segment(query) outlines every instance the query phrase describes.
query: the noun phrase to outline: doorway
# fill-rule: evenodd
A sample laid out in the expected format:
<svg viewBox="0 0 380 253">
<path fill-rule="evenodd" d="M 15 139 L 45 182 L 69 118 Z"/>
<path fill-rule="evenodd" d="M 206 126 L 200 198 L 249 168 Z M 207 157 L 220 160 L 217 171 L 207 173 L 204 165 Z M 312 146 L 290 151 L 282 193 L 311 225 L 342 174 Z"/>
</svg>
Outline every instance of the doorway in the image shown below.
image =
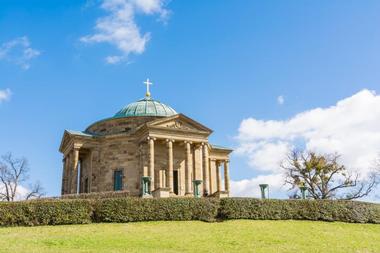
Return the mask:
<svg viewBox="0 0 380 253">
<path fill-rule="evenodd" d="M 176 195 L 179 195 L 178 179 L 178 170 L 174 170 L 173 173 L 173 190 Z"/>
</svg>

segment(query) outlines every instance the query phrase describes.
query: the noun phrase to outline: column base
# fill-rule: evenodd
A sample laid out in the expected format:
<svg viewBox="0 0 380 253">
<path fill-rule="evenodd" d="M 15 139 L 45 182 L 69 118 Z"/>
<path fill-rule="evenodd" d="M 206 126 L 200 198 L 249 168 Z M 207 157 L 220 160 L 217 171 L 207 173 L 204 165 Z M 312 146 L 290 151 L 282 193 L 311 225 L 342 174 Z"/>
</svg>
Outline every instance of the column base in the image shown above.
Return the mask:
<svg viewBox="0 0 380 253">
<path fill-rule="evenodd" d="M 216 192 L 211 195 L 209 195 L 210 197 L 223 198 L 229 197 L 229 192 L 225 191 L 218 191 Z"/>
<path fill-rule="evenodd" d="M 193 197 L 194 196 L 193 192 L 187 192 L 186 194 L 185 192 L 185 197 Z"/>
<path fill-rule="evenodd" d="M 178 195 L 173 192 L 171 192 L 169 193 L 170 197 L 178 197 L 180 195 Z"/>
<path fill-rule="evenodd" d="M 170 197 L 170 192 L 169 188 L 159 188 L 157 189 L 152 192 L 153 196 L 153 197 L 158 198 L 166 198 Z"/>
</svg>

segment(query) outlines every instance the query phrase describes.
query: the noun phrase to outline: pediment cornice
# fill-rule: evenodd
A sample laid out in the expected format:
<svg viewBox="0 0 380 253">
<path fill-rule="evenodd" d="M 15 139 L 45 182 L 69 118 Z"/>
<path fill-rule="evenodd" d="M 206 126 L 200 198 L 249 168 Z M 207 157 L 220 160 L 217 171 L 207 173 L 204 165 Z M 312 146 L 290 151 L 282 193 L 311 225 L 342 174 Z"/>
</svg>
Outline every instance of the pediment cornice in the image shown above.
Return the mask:
<svg viewBox="0 0 380 253">
<path fill-rule="evenodd" d="M 186 132 L 197 133 L 204 135 L 204 134 L 209 135 L 213 132 L 212 130 L 200 123 L 182 114 L 178 114 L 173 116 L 165 118 L 155 120 L 147 123 L 146 125 L 148 129 L 156 129 L 156 130 L 160 129 L 166 132 L 169 131 L 181 132 L 186 133 Z"/>
</svg>

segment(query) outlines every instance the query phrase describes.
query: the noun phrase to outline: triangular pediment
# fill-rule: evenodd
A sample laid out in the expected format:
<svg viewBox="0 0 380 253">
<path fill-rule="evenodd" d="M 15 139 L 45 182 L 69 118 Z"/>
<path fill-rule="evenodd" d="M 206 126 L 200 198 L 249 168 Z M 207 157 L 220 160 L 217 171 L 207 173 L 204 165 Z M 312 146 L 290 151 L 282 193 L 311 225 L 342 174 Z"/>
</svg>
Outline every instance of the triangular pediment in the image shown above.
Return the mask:
<svg viewBox="0 0 380 253">
<path fill-rule="evenodd" d="M 68 145 L 73 138 L 84 138 L 88 139 L 89 138 L 94 137 L 94 135 L 87 133 L 79 131 L 65 130 L 62 138 L 59 150 L 62 152 L 63 152 L 64 148 Z"/>
<path fill-rule="evenodd" d="M 178 114 L 173 116 L 156 120 L 148 123 L 148 127 L 155 127 L 169 129 L 179 130 L 183 131 L 200 132 L 212 134 L 212 130 L 203 125 L 196 121 L 182 114 Z"/>
<path fill-rule="evenodd" d="M 72 138 L 72 137 L 68 131 L 66 130 L 65 130 L 62 138 L 59 150 L 62 152 L 63 152 L 65 146 L 67 146 L 67 145 L 70 141 Z"/>
</svg>

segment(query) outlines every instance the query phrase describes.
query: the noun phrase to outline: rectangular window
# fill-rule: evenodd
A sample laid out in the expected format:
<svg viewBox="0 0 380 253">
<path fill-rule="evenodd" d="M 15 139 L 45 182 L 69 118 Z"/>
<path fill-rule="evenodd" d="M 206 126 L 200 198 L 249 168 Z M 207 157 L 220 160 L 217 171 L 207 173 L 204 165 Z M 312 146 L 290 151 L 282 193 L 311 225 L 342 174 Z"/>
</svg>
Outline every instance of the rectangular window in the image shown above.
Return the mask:
<svg viewBox="0 0 380 253">
<path fill-rule="evenodd" d="M 123 174 L 122 170 L 115 170 L 114 173 L 114 191 L 121 191 L 123 187 L 122 188 L 123 178 Z"/>
</svg>

